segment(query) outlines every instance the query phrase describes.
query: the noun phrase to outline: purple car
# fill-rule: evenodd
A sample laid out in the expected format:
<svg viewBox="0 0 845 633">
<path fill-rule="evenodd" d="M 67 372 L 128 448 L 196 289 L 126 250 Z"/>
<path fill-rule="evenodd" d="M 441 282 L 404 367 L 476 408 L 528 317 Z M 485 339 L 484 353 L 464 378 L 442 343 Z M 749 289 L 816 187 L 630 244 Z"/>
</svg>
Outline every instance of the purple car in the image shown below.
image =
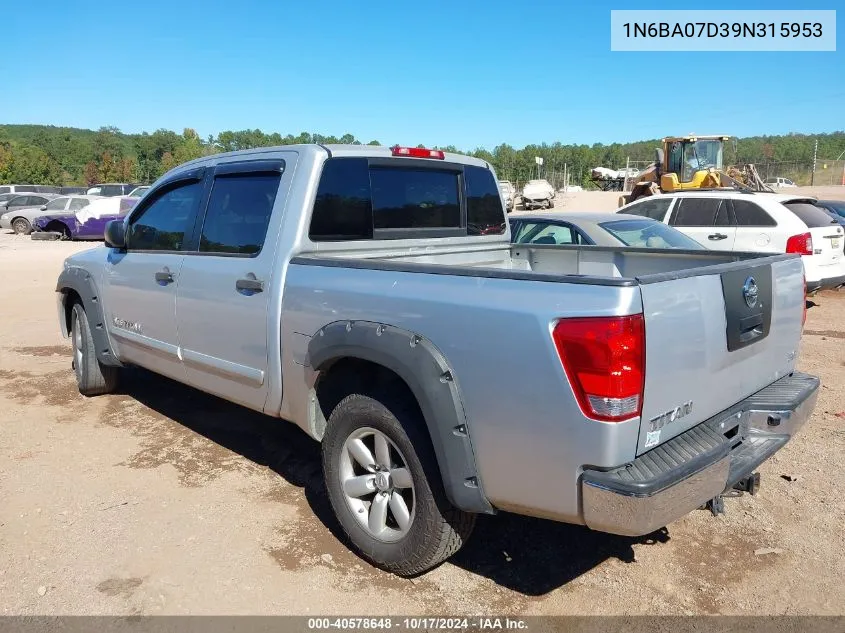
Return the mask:
<svg viewBox="0 0 845 633">
<path fill-rule="evenodd" d="M 63 239 L 80 240 L 102 240 L 104 236 L 104 230 L 107 223 L 112 220 L 124 218 L 140 199 L 139 197 L 119 196 L 93 200 L 89 205 L 72 214 L 62 214 L 39 216 L 32 221 L 33 231 L 60 233 Z"/>
</svg>

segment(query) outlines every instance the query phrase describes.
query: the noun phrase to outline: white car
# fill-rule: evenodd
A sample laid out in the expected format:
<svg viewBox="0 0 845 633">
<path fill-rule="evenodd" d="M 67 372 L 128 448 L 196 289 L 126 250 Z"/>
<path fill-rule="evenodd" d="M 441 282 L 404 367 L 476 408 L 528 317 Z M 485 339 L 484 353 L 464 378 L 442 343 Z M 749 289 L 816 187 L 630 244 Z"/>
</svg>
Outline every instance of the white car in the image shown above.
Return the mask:
<svg viewBox="0 0 845 633">
<path fill-rule="evenodd" d="M 499 188 L 505 202 L 507 212 L 511 212 L 514 207 L 515 189 L 512 183 L 506 180 L 500 180 L 498 183 Z"/>
<path fill-rule="evenodd" d="M 787 188 L 798 187 L 792 180 L 786 178 L 780 177 L 776 177 L 774 178 L 769 178 L 764 181 L 764 184 L 768 185 L 774 188 Z"/>
<path fill-rule="evenodd" d="M 526 209 L 532 209 L 544 206 L 553 209 L 555 192 L 554 188 L 546 179 L 534 179 L 527 182 L 524 186 L 521 194 L 523 207 Z"/>
<path fill-rule="evenodd" d="M 845 237 L 842 226 L 826 212 L 815 204 L 816 198 L 795 195 L 725 191 L 691 191 L 643 198 L 620 208 L 618 212 L 648 217 L 659 220 L 678 229 L 712 250 L 724 250 L 742 252 L 797 253 L 802 255 L 808 293 L 828 288 L 836 288 L 845 284 Z"/>
</svg>

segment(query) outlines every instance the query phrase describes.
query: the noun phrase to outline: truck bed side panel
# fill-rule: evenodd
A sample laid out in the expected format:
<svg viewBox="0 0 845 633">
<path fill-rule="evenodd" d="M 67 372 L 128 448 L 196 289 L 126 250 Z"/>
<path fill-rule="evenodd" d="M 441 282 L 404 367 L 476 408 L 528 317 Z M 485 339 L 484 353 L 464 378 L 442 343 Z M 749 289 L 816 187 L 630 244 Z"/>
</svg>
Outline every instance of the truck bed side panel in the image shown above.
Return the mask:
<svg viewBox="0 0 845 633">
<path fill-rule="evenodd" d="M 584 419 L 566 379 L 551 338 L 550 325 L 554 319 L 567 316 L 625 315 L 642 311 L 638 288 L 418 273 L 362 268 L 328 267 L 294 263 L 288 269 L 283 306 L 283 345 L 290 345 L 292 358 L 304 358 L 309 338 L 323 326 L 342 319 L 363 320 L 395 326 L 424 336 L 440 351 L 454 369 L 461 392 L 471 440 L 484 490 L 490 502 L 502 509 L 546 508 L 544 515 L 580 523 L 577 481 L 583 464 L 611 467 L 634 458 L 639 419 L 613 425 Z M 285 398 L 306 399 L 307 394 L 286 392 Z M 294 421 L 308 431 L 307 419 Z"/>
</svg>

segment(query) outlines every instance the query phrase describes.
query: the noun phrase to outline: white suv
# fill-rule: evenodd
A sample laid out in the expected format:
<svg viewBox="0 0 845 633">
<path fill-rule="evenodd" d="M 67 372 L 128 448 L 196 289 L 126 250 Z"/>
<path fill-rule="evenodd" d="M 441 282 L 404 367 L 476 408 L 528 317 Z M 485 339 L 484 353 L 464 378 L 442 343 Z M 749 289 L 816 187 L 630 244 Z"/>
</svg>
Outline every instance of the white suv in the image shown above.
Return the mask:
<svg viewBox="0 0 845 633">
<path fill-rule="evenodd" d="M 765 179 L 764 183 L 772 187 L 781 188 L 788 188 L 797 187 L 797 185 L 791 180 L 787 178 L 779 177 Z"/>
<path fill-rule="evenodd" d="M 845 282 L 845 237 L 842 226 L 826 212 L 815 204 L 816 198 L 795 195 L 725 191 L 691 191 L 643 198 L 620 208 L 618 212 L 649 217 L 666 223 L 688 235 L 712 250 L 778 253 L 798 253 L 802 255 L 808 292 L 842 286 Z"/>
</svg>

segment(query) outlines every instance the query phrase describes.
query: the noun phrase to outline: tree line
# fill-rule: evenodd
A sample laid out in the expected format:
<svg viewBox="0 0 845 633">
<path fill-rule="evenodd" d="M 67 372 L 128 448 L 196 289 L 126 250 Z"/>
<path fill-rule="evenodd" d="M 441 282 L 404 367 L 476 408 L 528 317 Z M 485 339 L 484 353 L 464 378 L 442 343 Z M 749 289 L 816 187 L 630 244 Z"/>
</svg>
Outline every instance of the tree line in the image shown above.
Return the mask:
<svg viewBox="0 0 845 633">
<path fill-rule="evenodd" d="M 195 130 L 186 127 L 181 134 L 163 128 L 151 133 L 127 134 L 114 127 L 102 127 L 96 130 L 40 125 L 0 125 L 0 182 L 64 185 L 91 185 L 103 182 L 127 182 L 150 183 L 174 166 L 195 158 L 226 151 L 300 143 L 332 143 L 363 144 L 350 133 L 339 137 L 303 132 L 295 136 L 257 130 L 226 131 L 202 139 Z M 520 149 L 503 143 L 491 149 L 459 150 L 453 146 L 437 147 L 444 150 L 466 153 L 491 162 L 500 178 L 523 182 L 537 174 L 536 156 L 544 158 L 541 175 L 562 174 L 565 165 L 572 184 L 589 185 L 589 171 L 598 166 L 620 169 L 628 160 L 640 163 L 653 160 L 655 148 L 661 144 L 658 138 L 630 143 L 564 145 L 560 143 L 529 145 Z M 725 164 L 773 162 L 813 162 L 814 142 L 818 141 L 818 157 L 830 160 L 838 158 L 845 152 L 845 131 L 817 135 L 797 134 L 749 137 L 728 141 L 725 152 Z M 378 140 L 370 140 L 368 145 L 382 145 Z"/>
</svg>

